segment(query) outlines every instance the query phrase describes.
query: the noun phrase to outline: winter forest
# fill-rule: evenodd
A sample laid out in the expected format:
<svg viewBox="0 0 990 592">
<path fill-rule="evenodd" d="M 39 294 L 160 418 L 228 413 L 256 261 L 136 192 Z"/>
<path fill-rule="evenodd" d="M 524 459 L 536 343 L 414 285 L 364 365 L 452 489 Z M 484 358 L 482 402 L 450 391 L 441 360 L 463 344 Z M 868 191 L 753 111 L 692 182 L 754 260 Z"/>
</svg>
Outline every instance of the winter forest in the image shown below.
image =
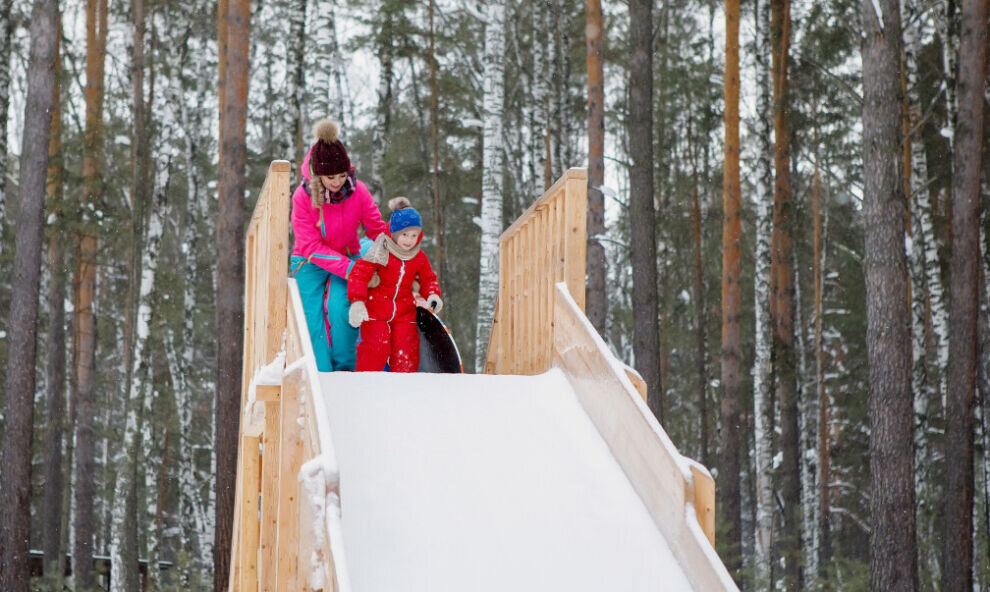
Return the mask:
<svg viewBox="0 0 990 592">
<path fill-rule="evenodd" d="M 639 371 L 649 385 L 648 405 L 681 452 L 710 468 L 717 484 L 717 551 L 742 590 L 988 590 L 990 581 L 990 135 L 986 0 L 659 0 L 563 2 L 558 0 L 219 0 L 0 0 L 0 262 L 0 501 L 0 590 L 104 590 L 108 573 L 114 590 L 226 590 L 241 381 L 245 227 L 272 159 L 292 162 L 294 185 L 317 118 L 335 118 L 357 171 L 381 208 L 394 196 L 406 195 L 424 216 L 424 245 L 444 290 L 444 317 L 470 373 L 483 363 L 497 290 L 497 236 L 568 169 L 589 170 L 587 314 L 614 353 Z"/>
</svg>

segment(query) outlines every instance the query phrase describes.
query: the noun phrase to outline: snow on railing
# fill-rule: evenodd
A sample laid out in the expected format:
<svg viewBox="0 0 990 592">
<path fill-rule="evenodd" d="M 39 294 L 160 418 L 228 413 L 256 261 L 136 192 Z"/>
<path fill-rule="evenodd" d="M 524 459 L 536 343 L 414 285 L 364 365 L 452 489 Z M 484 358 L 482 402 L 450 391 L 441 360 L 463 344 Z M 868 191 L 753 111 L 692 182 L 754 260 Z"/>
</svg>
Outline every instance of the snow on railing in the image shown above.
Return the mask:
<svg viewBox="0 0 990 592">
<path fill-rule="evenodd" d="M 569 170 L 501 234 L 499 241 L 499 288 L 484 372 L 498 374 L 537 374 L 549 369 L 552 361 L 552 325 L 555 283 L 565 282 L 579 307 L 584 309 L 586 253 L 587 175 L 586 169 L 574 168 Z"/>
</svg>

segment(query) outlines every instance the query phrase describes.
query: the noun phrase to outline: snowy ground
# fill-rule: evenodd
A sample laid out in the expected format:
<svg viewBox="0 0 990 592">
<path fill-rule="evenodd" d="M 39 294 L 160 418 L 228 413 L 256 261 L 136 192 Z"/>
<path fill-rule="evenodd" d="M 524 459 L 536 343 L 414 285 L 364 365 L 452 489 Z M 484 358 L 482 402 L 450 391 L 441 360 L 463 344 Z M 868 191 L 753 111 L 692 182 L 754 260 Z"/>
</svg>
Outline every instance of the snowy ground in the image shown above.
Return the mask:
<svg viewBox="0 0 990 592">
<path fill-rule="evenodd" d="M 414 374 L 410 375 L 331 373 L 320 376 L 340 468 L 344 545 L 353 592 L 420 591 L 512 591 L 690 590 L 689 584 L 648 514 L 559 370 L 536 377 Z"/>
</svg>

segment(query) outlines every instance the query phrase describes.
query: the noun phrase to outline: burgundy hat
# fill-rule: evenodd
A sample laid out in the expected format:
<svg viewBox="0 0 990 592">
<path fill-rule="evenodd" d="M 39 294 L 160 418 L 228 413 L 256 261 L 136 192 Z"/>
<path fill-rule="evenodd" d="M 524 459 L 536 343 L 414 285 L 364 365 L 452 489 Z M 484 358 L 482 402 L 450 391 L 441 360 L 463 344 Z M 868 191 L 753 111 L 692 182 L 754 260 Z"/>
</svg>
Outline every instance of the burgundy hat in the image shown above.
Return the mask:
<svg viewBox="0 0 990 592">
<path fill-rule="evenodd" d="M 319 176 L 329 176 L 349 172 L 352 167 L 344 145 L 338 138 L 338 125 L 330 119 L 322 119 L 314 124 L 314 135 L 317 139 L 311 150 L 310 157 L 310 165 L 312 174 Z"/>
</svg>

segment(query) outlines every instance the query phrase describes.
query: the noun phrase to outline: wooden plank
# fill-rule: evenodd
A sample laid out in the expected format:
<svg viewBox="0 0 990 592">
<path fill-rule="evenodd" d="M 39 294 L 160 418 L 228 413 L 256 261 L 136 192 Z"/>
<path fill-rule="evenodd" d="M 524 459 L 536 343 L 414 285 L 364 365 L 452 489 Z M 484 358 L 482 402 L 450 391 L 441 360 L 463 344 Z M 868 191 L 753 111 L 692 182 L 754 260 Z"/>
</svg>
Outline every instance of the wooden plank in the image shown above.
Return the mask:
<svg viewBox="0 0 990 592">
<path fill-rule="evenodd" d="M 296 421 L 300 414 L 299 398 L 305 383 L 304 369 L 299 369 L 284 377 L 280 411 L 279 452 L 278 530 L 276 541 L 277 582 L 275 587 L 279 591 L 295 591 L 301 587 L 298 577 L 299 499 L 299 485 L 297 477 L 303 461 L 303 442 L 301 436 L 302 429 Z"/>
<path fill-rule="evenodd" d="M 270 169 L 274 177 L 269 198 L 268 214 L 269 218 L 267 262 L 267 304 L 265 361 L 270 361 L 281 349 L 286 325 L 289 243 L 290 174 L 285 161 L 280 161 L 280 164 L 273 162 Z"/>
<path fill-rule="evenodd" d="M 260 566 L 259 581 L 263 592 L 276 590 L 277 559 L 276 550 L 278 515 L 279 473 L 280 411 L 280 403 L 277 399 L 265 403 L 265 428 L 262 441 L 263 445 L 261 495 L 260 538 Z"/>
<path fill-rule="evenodd" d="M 566 185 L 566 216 L 567 220 L 566 233 L 566 281 L 572 297 L 583 312 L 585 301 L 586 256 L 587 248 L 587 178 L 582 179 L 569 178 Z"/>
<path fill-rule="evenodd" d="M 239 511 L 239 567 L 238 588 L 239 592 L 256 592 L 258 588 L 258 540 L 259 534 L 258 513 L 258 496 L 260 484 L 260 457 L 258 453 L 259 438 L 252 436 L 245 436 L 241 438 L 243 473 L 242 495 Z"/>
<path fill-rule="evenodd" d="M 691 469 L 693 484 L 693 501 L 699 524 L 713 548 L 715 544 L 715 484 L 710 472 L 698 463 L 692 462 Z"/>
<path fill-rule="evenodd" d="M 645 381 L 635 369 L 625 364 L 623 364 L 626 375 L 634 386 L 644 402 L 648 402 L 648 386 Z"/>
<path fill-rule="evenodd" d="M 264 402 L 276 402 L 280 399 L 281 385 L 256 385 L 256 400 Z M 266 404 L 266 414 L 268 407 Z"/>
</svg>

